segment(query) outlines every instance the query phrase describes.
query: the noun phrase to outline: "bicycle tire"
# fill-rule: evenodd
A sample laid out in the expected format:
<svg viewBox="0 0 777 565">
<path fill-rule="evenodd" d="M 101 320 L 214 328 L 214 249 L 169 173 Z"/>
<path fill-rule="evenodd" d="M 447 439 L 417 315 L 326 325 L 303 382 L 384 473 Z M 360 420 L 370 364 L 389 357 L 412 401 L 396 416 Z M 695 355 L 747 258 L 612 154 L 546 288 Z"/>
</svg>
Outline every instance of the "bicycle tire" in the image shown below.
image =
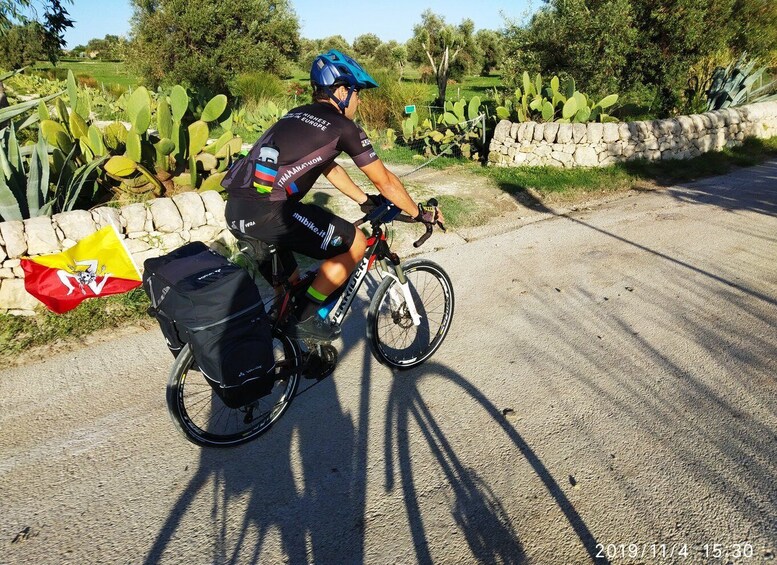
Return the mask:
<svg viewBox="0 0 777 565">
<path fill-rule="evenodd" d="M 454 307 L 454 292 L 450 278 L 438 264 L 426 259 L 413 259 L 403 264 L 402 269 L 410 285 L 416 308 L 422 319 L 420 326 L 414 326 L 402 297 L 401 303 L 392 305 L 389 292 L 398 282 L 395 278 L 389 277 L 383 280 L 371 300 L 367 318 L 367 336 L 374 357 L 383 364 L 399 370 L 406 370 L 418 366 L 434 354 L 446 337 L 453 317 Z"/>
<path fill-rule="evenodd" d="M 203 447 L 232 447 L 251 441 L 268 430 L 286 412 L 294 397 L 298 385 L 302 364 L 301 353 L 295 341 L 276 331 L 273 336 L 277 375 L 284 375 L 278 378 L 270 394 L 234 409 L 227 407 L 216 394 L 197 367 L 188 344 L 183 347 L 171 370 L 167 387 L 167 402 L 169 414 L 178 431 L 189 441 Z"/>
</svg>

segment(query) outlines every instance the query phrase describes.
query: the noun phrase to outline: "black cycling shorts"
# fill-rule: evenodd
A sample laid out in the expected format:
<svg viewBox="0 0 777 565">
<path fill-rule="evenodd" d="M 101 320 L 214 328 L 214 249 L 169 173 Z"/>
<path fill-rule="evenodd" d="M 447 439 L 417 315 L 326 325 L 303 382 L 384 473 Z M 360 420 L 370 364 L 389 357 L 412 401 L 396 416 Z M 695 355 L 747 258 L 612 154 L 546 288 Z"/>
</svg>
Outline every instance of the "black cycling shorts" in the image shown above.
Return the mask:
<svg viewBox="0 0 777 565">
<path fill-rule="evenodd" d="M 355 228 L 352 223 L 320 207 L 299 202 L 230 198 L 226 205 L 225 215 L 229 227 L 270 244 L 274 244 L 279 250 L 287 249 L 315 259 L 328 259 L 347 252 L 353 243 L 355 236 Z"/>
</svg>

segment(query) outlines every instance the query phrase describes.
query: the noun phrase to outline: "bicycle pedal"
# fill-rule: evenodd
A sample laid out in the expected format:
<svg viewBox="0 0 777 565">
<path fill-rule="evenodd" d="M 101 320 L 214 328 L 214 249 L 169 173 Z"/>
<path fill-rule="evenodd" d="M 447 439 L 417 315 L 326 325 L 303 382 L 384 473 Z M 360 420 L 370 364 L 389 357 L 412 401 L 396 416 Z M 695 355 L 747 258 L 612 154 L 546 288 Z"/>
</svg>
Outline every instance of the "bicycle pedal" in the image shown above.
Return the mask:
<svg viewBox="0 0 777 565">
<path fill-rule="evenodd" d="M 338 357 L 337 352 L 334 346 L 317 344 L 317 348 L 309 352 L 302 369 L 302 376 L 307 379 L 314 379 L 320 381 L 332 374 L 336 366 Z M 318 351 L 322 351 L 320 355 Z"/>
</svg>

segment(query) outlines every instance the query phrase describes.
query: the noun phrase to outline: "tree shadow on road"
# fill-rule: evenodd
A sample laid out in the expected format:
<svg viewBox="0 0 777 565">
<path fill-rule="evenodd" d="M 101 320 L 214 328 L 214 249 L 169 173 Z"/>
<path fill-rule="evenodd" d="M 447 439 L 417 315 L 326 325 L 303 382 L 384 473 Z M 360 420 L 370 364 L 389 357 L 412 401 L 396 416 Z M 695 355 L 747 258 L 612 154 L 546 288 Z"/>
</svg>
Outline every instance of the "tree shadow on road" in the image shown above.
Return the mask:
<svg viewBox="0 0 777 565">
<path fill-rule="evenodd" d="M 732 174 L 721 177 L 713 177 L 690 183 L 686 183 L 671 187 L 668 193 L 679 202 L 716 206 L 732 212 L 749 211 L 772 216 L 777 216 L 777 160 L 771 160 L 761 165 L 739 170 Z"/>
</svg>

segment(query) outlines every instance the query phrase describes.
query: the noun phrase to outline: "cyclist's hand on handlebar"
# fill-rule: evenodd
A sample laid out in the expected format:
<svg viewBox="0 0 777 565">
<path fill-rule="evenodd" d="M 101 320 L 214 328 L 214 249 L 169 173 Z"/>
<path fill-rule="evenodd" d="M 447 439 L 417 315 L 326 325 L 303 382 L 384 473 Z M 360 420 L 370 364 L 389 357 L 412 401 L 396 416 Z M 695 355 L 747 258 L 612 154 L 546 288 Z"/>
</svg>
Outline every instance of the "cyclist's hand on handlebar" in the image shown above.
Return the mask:
<svg viewBox="0 0 777 565">
<path fill-rule="evenodd" d="M 414 218 L 417 222 L 421 222 L 428 226 L 439 225 L 442 230 L 445 231 L 444 223 L 444 217 L 441 210 L 438 207 L 437 199 L 431 198 L 426 204 L 418 203 L 419 213 Z"/>
<path fill-rule="evenodd" d="M 381 195 L 367 194 L 367 199 L 364 203 L 360 204 L 360 209 L 364 214 L 368 214 L 374 211 L 378 206 L 382 205 L 384 201 Z"/>
<path fill-rule="evenodd" d="M 413 219 L 424 224 L 426 229 L 425 233 L 421 237 L 421 238 L 412 244 L 416 249 L 428 240 L 432 233 L 434 225 L 438 225 L 441 230 L 446 231 L 443 222 L 444 218 L 438 207 L 438 203 L 436 199 L 432 198 L 425 204 L 418 203 L 419 213 Z"/>
</svg>

